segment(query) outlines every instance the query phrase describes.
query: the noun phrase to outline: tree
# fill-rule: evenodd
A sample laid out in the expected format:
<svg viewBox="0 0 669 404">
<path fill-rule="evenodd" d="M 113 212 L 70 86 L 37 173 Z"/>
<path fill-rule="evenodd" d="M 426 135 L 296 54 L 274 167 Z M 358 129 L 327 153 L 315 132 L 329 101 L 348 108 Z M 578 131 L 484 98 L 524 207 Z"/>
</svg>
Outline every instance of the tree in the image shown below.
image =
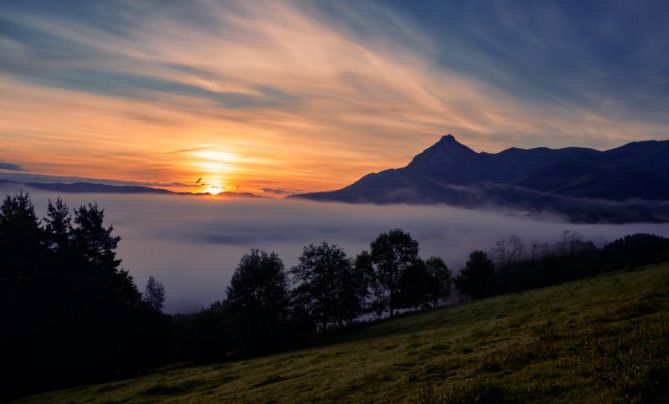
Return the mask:
<svg viewBox="0 0 669 404">
<path fill-rule="evenodd" d="M 583 237 L 577 232 L 569 230 L 565 230 L 562 234 L 562 238 L 560 248 L 562 256 L 570 259 L 574 257 L 578 250 L 578 248 L 583 242 Z"/>
<path fill-rule="evenodd" d="M 371 263 L 375 279 L 375 283 L 378 307 L 388 308 L 390 317 L 393 317 L 395 309 L 400 306 L 399 295 L 399 282 L 402 275 L 405 270 L 415 264 L 418 258 L 418 242 L 413 239 L 409 234 L 397 228 L 386 233 L 382 233 L 371 243 L 370 248 Z"/>
<path fill-rule="evenodd" d="M 20 192 L 13 196 L 7 195 L 0 207 L 0 235 L 4 244 L 13 242 L 17 245 L 21 242 L 28 240 L 33 242 L 39 239 L 40 229 L 40 224 L 30 197 L 27 193 Z"/>
<path fill-rule="evenodd" d="M 144 337 L 148 325 L 146 318 L 148 311 L 142 301 L 142 296 L 129 272 L 120 266 L 121 262 L 115 253 L 121 238 L 113 234 L 113 226 L 106 226 L 104 211 L 95 204 L 88 204 L 74 210 L 73 223 L 70 236 L 72 240 L 72 258 L 68 259 L 65 271 L 70 282 L 67 288 L 70 305 L 78 304 L 77 310 L 71 310 L 69 322 L 74 338 L 67 342 L 77 354 L 76 360 L 81 373 L 88 373 L 88 377 L 94 380 L 104 377 L 108 374 L 141 367 L 145 357 L 141 354 L 152 347 L 152 342 Z"/>
<path fill-rule="evenodd" d="M 640 233 L 636 234 L 628 235 L 605 245 L 602 251 L 601 268 L 608 271 L 612 268 L 626 267 L 631 270 L 636 266 L 665 261 L 669 260 L 669 239 L 656 235 Z"/>
<path fill-rule="evenodd" d="M 9 367 L 14 378 L 10 383 L 15 392 L 59 387 L 63 385 L 99 381 L 112 375 L 128 374 L 140 368 L 151 345 L 146 345 L 147 326 L 145 305 L 141 304 L 141 296 L 128 272 L 120 269 L 120 260 L 116 258 L 116 248 L 120 239 L 112 233 L 113 227 L 105 227 L 103 211 L 92 205 L 84 206 L 74 211 L 74 225 L 67 205 L 59 198 L 54 203 L 49 201 L 46 218 L 40 223 L 28 194 L 20 193 L 6 198 L 0 207 L 0 314 L 4 324 L 0 332 L 4 372 Z"/>
<path fill-rule="evenodd" d="M 430 278 L 430 284 L 428 290 L 429 298 L 431 298 L 433 307 L 436 307 L 440 299 L 446 299 L 450 296 L 452 276 L 450 271 L 444 261 L 438 257 L 431 257 L 425 261 L 426 270 Z"/>
<path fill-rule="evenodd" d="M 230 307 L 228 303 L 217 301 L 212 304 L 209 308 L 204 309 L 197 313 L 190 315 L 182 315 L 172 316 L 176 320 L 185 321 L 187 325 L 182 324 L 177 328 L 182 330 L 189 339 L 189 347 L 191 351 L 187 356 L 201 362 L 221 361 L 227 359 L 230 354 L 236 350 L 235 341 L 235 326 L 234 322 L 235 318 L 234 314 L 230 312 Z"/>
<path fill-rule="evenodd" d="M 104 210 L 98 208 L 97 204 L 86 205 L 74 210 L 74 221 L 75 225 L 72 229 L 73 242 L 79 256 L 79 260 L 83 270 L 79 276 L 88 280 L 88 289 L 94 292 L 88 297 L 93 301 L 98 302 L 107 310 L 136 310 L 141 304 L 141 295 L 128 271 L 120 268 L 121 260 L 116 257 L 116 250 L 121 238 L 113 234 L 113 226 L 104 227 Z"/>
<path fill-rule="evenodd" d="M 418 258 L 415 262 L 404 270 L 401 275 L 398 284 L 400 293 L 400 305 L 404 307 L 419 308 L 427 306 L 430 299 L 429 293 L 432 280 L 426 268 L 425 262 Z"/>
<path fill-rule="evenodd" d="M 44 219 L 45 226 L 44 231 L 48 248 L 55 252 L 61 252 L 71 246 L 71 235 L 72 231 L 70 210 L 59 196 L 54 204 L 50 199 L 48 202 L 47 215 Z"/>
<path fill-rule="evenodd" d="M 162 283 L 156 280 L 153 276 L 149 276 L 145 289 L 143 296 L 143 300 L 148 306 L 152 310 L 156 312 L 161 312 L 165 301 L 165 289 Z"/>
<path fill-rule="evenodd" d="M 44 316 L 36 308 L 45 303 L 40 293 L 43 289 L 44 282 L 40 282 L 39 276 L 44 256 L 42 240 L 42 230 L 33 205 L 28 194 L 21 192 L 16 195 L 5 197 L 0 208 L 0 318 L 2 322 L 0 329 L 0 373 L 6 375 L 3 386 L 7 386 L 0 393 L 0 402 L 7 389 L 10 395 L 13 390 L 19 391 L 27 389 L 27 383 L 23 381 L 28 377 L 31 365 L 37 364 L 35 359 L 39 358 L 39 346 L 35 346 L 38 342 Z"/>
<path fill-rule="evenodd" d="M 512 271 L 513 266 L 523 260 L 525 251 L 525 247 L 521 238 L 517 236 L 511 236 L 507 239 L 501 239 L 496 242 L 495 246 L 491 248 L 490 255 L 496 263 L 496 278 L 497 282 L 496 286 L 501 293 L 508 292 L 512 287 L 511 283 Z"/>
<path fill-rule="evenodd" d="M 340 294 L 338 298 L 338 303 L 335 307 L 335 321 L 339 327 L 354 319 L 358 316 L 363 313 L 368 293 L 368 282 L 367 273 L 357 271 L 356 267 L 352 265 L 345 271 L 347 275 L 342 276 L 339 289 Z"/>
<path fill-rule="evenodd" d="M 21 192 L 14 196 L 7 196 L 0 207 L 0 257 L 2 261 L 0 267 L 0 295 L 9 300 L 14 299 L 19 287 L 27 281 L 33 275 L 41 253 L 42 241 L 40 224 L 33 205 L 28 194 Z"/>
<path fill-rule="evenodd" d="M 455 282 L 459 291 L 468 295 L 475 299 L 491 296 L 494 292 L 495 284 L 495 278 L 494 265 L 485 252 L 477 250 L 471 253 L 465 267 L 461 272 Z"/>
<path fill-rule="evenodd" d="M 287 279 L 283 263 L 276 253 L 269 253 L 255 249 L 248 254 L 243 256 L 232 277 L 230 285 L 227 289 L 227 301 L 241 310 L 257 310 L 265 312 L 270 312 L 278 317 L 284 314 L 287 301 Z"/>
<path fill-rule="evenodd" d="M 287 285 L 287 278 L 283 263 L 276 253 L 269 253 L 255 249 L 248 254 L 243 256 L 231 279 L 231 283 L 227 290 L 227 298 L 226 303 L 235 319 L 235 331 L 237 335 L 237 345 L 243 350 L 251 351 L 266 350 L 277 343 L 278 338 L 282 332 L 281 323 L 285 319 L 289 300 Z"/>
<path fill-rule="evenodd" d="M 115 251 L 121 238 L 112 235 L 114 226 L 104 227 L 104 210 L 98 208 L 97 204 L 89 204 L 75 210 L 74 222 L 77 226 L 72 231 L 77 248 L 82 252 L 89 262 L 100 265 L 106 269 L 113 271 L 120 267 L 121 260 L 117 260 Z"/>
<path fill-rule="evenodd" d="M 320 324 L 323 331 L 327 328 L 328 323 L 334 322 L 339 325 L 356 317 L 360 311 L 361 299 L 354 269 L 350 260 L 342 248 L 324 242 L 317 246 L 312 244 L 305 247 L 297 265 L 288 272 L 292 275 L 292 280 L 296 287 L 293 292 L 293 299 L 312 319 Z"/>
<path fill-rule="evenodd" d="M 377 285 L 371 256 L 368 251 L 363 251 L 355 257 L 354 267 L 355 279 L 357 283 L 358 294 L 361 299 L 360 305 L 362 311 L 369 310 L 379 312 L 383 311 L 383 308 L 376 307 L 376 302 L 380 301 L 376 293 L 380 289 Z"/>
</svg>

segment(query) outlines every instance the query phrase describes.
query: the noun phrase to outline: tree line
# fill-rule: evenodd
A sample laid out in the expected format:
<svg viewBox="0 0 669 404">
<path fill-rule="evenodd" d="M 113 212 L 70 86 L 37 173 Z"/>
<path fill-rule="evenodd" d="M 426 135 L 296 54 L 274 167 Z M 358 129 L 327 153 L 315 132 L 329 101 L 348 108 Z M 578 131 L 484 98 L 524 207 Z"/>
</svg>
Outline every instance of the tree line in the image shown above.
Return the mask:
<svg viewBox="0 0 669 404">
<path fill-rule="evenodd" d="M 474 250 L 456 277 L 440 257 L 420 258 L 418 241 L 399 228 L 380 234 L 369 247 L 352 258 L 339 246 L 324 242 L 305 246 L 295 266 L 287 269 L 277 253 L 252 249 L 240 259 L 223 299 L 195 314 L 163 315 L 166 290 L 153 276 L 141 293 L 115 253 L 120 239 L 104 221 L 104 211 L 93 203 L 70 210 L 60 198 L 48 204 L 47 215 L 40 220 L 27 193 L 5 197 L 0 208 L 0 314 L 4 324 L 0 330 L 1 366 L 8 388 L 3 392 L 7 397 L 65 386 L 102 381 L 129 376 L 173 362 L 211 362 L 305 346 L 316 333 L 347 326 L 373 314 L 392 317 L 405 310 L 420 310 L 438 307 L 458 295 L 458 299 L 474 299 L 550 285 L 600 273 L 669 260 L 669 239 L 646 234 L 631 235 L 600 247 L 572 232 L 565 232 L 559 242 L 525 244 L 517 236 L 499 241 L 489 251 Z"/>
<path fill-rule="evenodd" d="M 164 300 L 164 287 L 151 278 L 144 294 L 140 293 L 128 272 L 120 267 L 121 261 L 115 254 L 120 238 L 113 234 L 113 227 L 104 225 L 104 211 L 94 204 L 85 205 L 71 211 L 60 199 L 49 203 L 46 217 L 40 220 L 28 195 L 21 193 L 14 196 L 7 196 L 0 207 L 0 350 L 4 386 L 0 395 L 11 395 L 131 375 L 158 361 L 164 339 L 159 334 L 168 326 L 168 321 L 161 311 Z"/>
<path fill-rule="evenodd" d="M 200 361 L 223 360 L 233 356 L 262 354 L 304 343 L 306 337 L 316 332 L 323 332 L 332 327 L 340 328 L 352 324 L 363 315 L 373 313 L 380 315 L 386 313 L 392 318 L 400 309 L 420 309 L 434 307 L 447 299 L 451 292 L 451 272 L 441 258 L 431 257 L 425 260 L 419 257 L 419 244 L 409 233 L 395 229 L 379 235 L 370 245 L 369 251 L 363 251 L 354 258 L 349 257 L 341 247 L 325 242 L 305 246 L 297 264 L 288 270 L 276 253 L 254 250 L 243 256 L 234 271 L 224 300 L 216 302 L 206 309 L 193 315 L 176 315 L 182 339 L 179 346 L 187 350 L 181 355 Z"/>
</svg>

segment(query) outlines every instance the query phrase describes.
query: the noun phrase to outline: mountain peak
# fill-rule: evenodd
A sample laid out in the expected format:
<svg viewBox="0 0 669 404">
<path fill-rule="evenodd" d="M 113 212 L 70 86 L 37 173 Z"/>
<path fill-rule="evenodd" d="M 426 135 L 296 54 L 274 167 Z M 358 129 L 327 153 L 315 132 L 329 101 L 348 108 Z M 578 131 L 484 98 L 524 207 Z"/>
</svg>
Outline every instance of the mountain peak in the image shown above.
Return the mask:
<svg viewBox="0 0 669 404">
<path fill-rule="evenodd" d="M 560 149 L 536 148 L 525 149 L 511 148 L 498 153 L 477 152 L 458 142 L 452 134 L 437 137 L 435 143 L 413 158 L 407 166 L 364 176 L 358 181 L 337 191 L 302 195 L 303 198 L 359 203 L 413 203 L 422 204 L 443 203 L 467 207 L 473 207 L 497 205 L 515 210 L 544 212 L 549 211 L 566 214 L 570 219 L 581 222 L 610 221 L 614 222 L 649 221 L 669 221 L 669 213 L 654 202 L 669 200 L 669 178 L 664 174 L 669 172 L 669 142 L 641 142 L 602 152 L 585 148 L 564 148 Z M 635 202 L 644 199 L 653 201 L 647 205 Z M 608 201 L 600 205 L 596 200 Z"/>
<path fill-rule="evenodd" d="M 478 154 L 468 147 L 457 141 L 451 133 L 441 137 L 439 141 L 428 148 L 421 153 L 415 156 L 409 165 L 415 168 L 419 167 L 441 167 L 445 164 L 452 164 L 461 161 L 464 159 L 470 159 Z"/>
<path fill-rule="evenodd" d="M 447 151 L 451 152 L 455 151 L 462 152 L 474 152 L 470 148 L 459 142 L 456 139 L 453 135 L 449 133 L 449 134 L 442 136 L 438 142 L 425 151 L 432 150 L 442 152 Z"/>
<path fill-rule="evenodd" d="M 455 138 L 452 134 L 448 133 L 447 135 L 443 135 L 441 138 L 441 141 L 448 140 L 455 140 Z"/>
<path fill-rule="evenodd" d="M 449 133 L 449 134 L 442 136 L 438 142 L 436 143 L 439 144 L 459 144 L 459 143 L 452 134 Z"/>
</svg>

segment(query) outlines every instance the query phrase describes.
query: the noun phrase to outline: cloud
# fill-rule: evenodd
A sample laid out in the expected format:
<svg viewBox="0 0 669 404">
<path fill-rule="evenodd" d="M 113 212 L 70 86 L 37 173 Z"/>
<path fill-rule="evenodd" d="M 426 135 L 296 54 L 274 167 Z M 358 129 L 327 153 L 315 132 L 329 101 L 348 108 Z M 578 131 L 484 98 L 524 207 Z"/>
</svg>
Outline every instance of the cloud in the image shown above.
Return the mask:
<svg viewBox="0 0 669 404">
<path fill-rule="evenodd" d="M 24 171 L 24 168 L 20 165 L 15 163 L 11 163 L 3 161 L 0 160 L 0 170 L 15 171 Z"/>
<path fill-rule="evenodd" d="M 10 171 L 21 171 L 19 172 L 5 172 L 0 175 L 1 179 L 22 183 L 65 183 L 86 182 L 100 184 L 123 186 L 141 186 L 159 188 L 174 188 L 184 190 L 180 188 L 199 188 L 206 184 L 187 183 L 175 182 L 161 182 L 155 181 L 151 182 L 129 181 L 125 181 L 99 178 L 64 176 L 57 176 L 38 174 L 28 172 L 22 169 L 15 170 L 3 168 L 3 164 L 9 163 L 0 163 L 0 170 L 4 169 Z"/>
<path fill-rule="evenodd" d="M 296 97 L 270 86 L 256 86 L 253 93 L 211 90 L 198 86 L 154 76 L 130 73 L 115 73 L 73 69 L 63 72 L 53 72 L 47 76 L 32 77 L 27 80 L 39 84 L 96 94 L 136 99 L 140 101 L 158 102 L 164 94 L 196 98 L 210 101 L 223 108 L 240 109 L 268 108 L 285 105 L 296 101 Z"/>
<path fill-rule="evenodd" d="M 203 175 L 181 156 L 168 155 L 174 150 L 208 147 L 235 152 L 242 157 L 222 181 L 241 185 L 241 191 L 254 191 L 270 183 L 281 189 L 321 190 L 339 188 L 367 173 L 401 165 L 449 131 L 478 150 L 494 151 L 510 146 L 581 146 L 612 147 L 635 139 L 668 137 L 666 68 L 669 61 L 663 26 L 647 6 L 570 7 L 548 2 L 527 7 L 505 2 L 466 3 L 434 2 L 407 3 L 343 2 L 330 3 L 204 1 L 196 3 L 144 1 L 113 8 L 98 1 L 76 7 L 45 4 L 29 8 L 11 1 L 0 6 L 0 53 L 9 56 L 0 60 L 0 139 L 14 161 L 43 173 L 107 177 L 112 166 L 115 179 L 186 183 Z M 622 25 L 635 34 L 627 36 L 615 30 Z M 645 24 L 624 23 L 628 14 Z"/>
<path fill-rule="evenodd" d="M 648 232 L 669 236 L 669 224 L 569 224 L 554 216 L 538 218 L 505 215 L 489 210 L 458 209 L 446 206 L 370 205 L 353 205 L 280 199 L 225 199 L 170 195 L 166 196 L 99 194 L 61 194 L 70 207 L 96 201 L 105 211 L 107 221 L 123 239 L 118 249 L 124 265 L 140 286 L 151 274 L 165 284 L 168 296 L 167 309 L 172 312 L 205 306 L 225 296 L 225 289 L 241 256 L 253 248 L 276 251 L 288 267 L 295 265 L 304 245 L 326 241 L 341 245 L 351 257 L 369 247 L 370 241 L 380 233 L 392 228 L 403 228 L 420 242 L 421 257 L 439 256 L 444 258 L 451 269 L 458 272 L 472 249 L 487 249 L 499 239 L 518 234 L 525 242 L 557 241 L 564 230 L 577 231 L 587 238 L 599 241 L 614 239 L 630 233 Z M 40 216 L 45 214 L 47 199 L 57 197 L 55 193 L 28 189 Z M 15 187 L 1 186 L 0 195 L 19 190 Z"/>
<path fill-rule="evenodd" d="M 259 190 L 265 193 L 269 193 L 277 195 L 284 196 L 296 194 L 300 192 L 299 190 L 291 189 L 274 188 L 270 187 L 260 188 Z"/>
</svg>

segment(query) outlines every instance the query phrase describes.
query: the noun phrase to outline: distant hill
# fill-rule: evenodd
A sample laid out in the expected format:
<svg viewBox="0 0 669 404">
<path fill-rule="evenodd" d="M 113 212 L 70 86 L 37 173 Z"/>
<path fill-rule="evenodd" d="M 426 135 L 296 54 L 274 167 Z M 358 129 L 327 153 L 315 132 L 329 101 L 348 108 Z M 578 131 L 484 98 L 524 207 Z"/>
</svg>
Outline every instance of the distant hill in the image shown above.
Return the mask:
<svg viewBox="0 0 669 404">
<path fill-rule="evenodd" d="M 104 193 L 127 194 L 153 194 L 176 195 L 193 195 L 197 196 L 210 195 L 230 197 L 262 198 L 260 196 L 250 193 L 222 192 L 217 194 L 184 192 L 175 192 L 163 189 L 144 186 L 126 185 L 115 185 L 87 182 L 62 183 L 60 182 L 24 182 L 2 179 L 0 179 L 0 186 L 5 185 L 10 185 L 23 186 L 38 190 L 68 193 Z"/>
<path fill-rule="evenodd" d="M 20 182 L 5 180 L 0 180 L 0 184 L 9 184 L 22 185 L 31 188 L 40 190 L 60 192 L 71 193 L 139 193 L 162 194 L 172 194 L 173 192 L 163 189 L 140 186 L 116 185 L 112 185 L 86 182 L 66 183 L 54 183 Z"/>
<path fill-rule="evenodd" d="M 669 141 L 653 141 L 635 142 L 607 151 L 573 147 L 560 149 L 538 148 L 529 149 L 511 148 L 498 153 L 476 152 L 459 142 L 449 134 L 415 157 L 406 167 L 369 174 L 347 187 L 335 191 L 296 195 L 301 198 L 354 203 L 402 203 L 425 204 L 443 203 L 468 207 L 495 206 L 534 212 L 549 211 L 565 214 L 573 221 L 592 222 L 668 221 L 669 214 Z"/>
</svg>

